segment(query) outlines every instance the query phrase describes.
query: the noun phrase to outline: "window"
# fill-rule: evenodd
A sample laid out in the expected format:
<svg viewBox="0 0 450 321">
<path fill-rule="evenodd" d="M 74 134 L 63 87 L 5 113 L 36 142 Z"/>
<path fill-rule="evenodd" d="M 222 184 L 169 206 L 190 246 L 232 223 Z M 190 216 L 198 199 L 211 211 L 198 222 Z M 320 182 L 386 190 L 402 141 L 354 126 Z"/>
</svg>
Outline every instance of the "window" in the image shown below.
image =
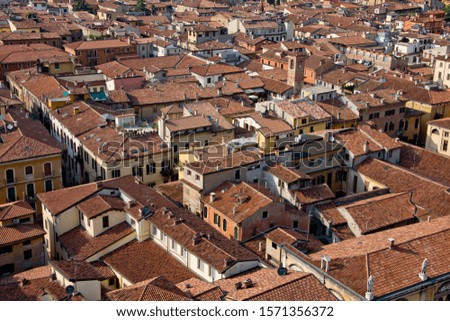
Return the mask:
<svg viewBox="0 0 450 321">
<path fill-rule="evenodd" d="M 26 246 L 31 244 L 31 240 L 27 240 L 29 241 L 24 241 L 23 244 L 23 246 Z"/>
<path fill-rule="evenodd" d="M 223 222 L 222 227 L 223 231 L 227 231 L 227 220 L 225 219 L 223 219 Z"/>
<path fill-rule="evenodd" d="M 29 166 L 25 167 L 25 175 L 33 175 L 33 168 L 32 166 Z"/>
<path fill-rule="evenodd" d="M 32 198 L 35 196 L 34 184 L 32 183 L 26 185 L 26 189 L 27 197 Z"/>
<path fill-rule="evenodd" d="M 176 153 L 178 152 L 178 145 L 173 145 L 173 152 Z"/>
<path fill-rule="evenodd" d="M 4 247 L 1 247 L 0 250 L 0 255 L 8 253 L 12 253 L 13 249 L 12 246 L 8 246 Z"/>
<path fill-rule="evenodd" d="M 277 249 L 277 244 L 276 243 L 272 241 L 272 245 L 271 245 L 273 249 Z"/>
<path fill-rule="evenodd" d="M 54 65 L 55 69 L 60 69 L 60 64 L 59 63 L 55 63 Z"/>
<path fill-rule="evenodd" d="M 14 265 L 12 262 L 11 264 L 7 264 L 2 266 L 0 266 L 0 276 L 14 273 Z"/>
<path fill-rule="evenodd" d="M 236 169 L 238 170 L 235 170 L 235 180 L 240 180 L 241 176 L 240 173 L 240 169 Z"/>
<path fill-rule="evenodd" d="M 14 175 L 14 171 L 13 169 L 9 169 L 7 170 L 6 171 L 6 182 L 7 184 L 14 183 L 15 180 Z"/>
<path fill-rule="evenodd" d="M 419 119 L 418 117 L 415 121 L 415 123 L 414 127 L 417 129 L 419 126 Z"/>
<path fill-rule="evenodd" d="M 314 126 L 311 126 L 310 128 L 310 132 L 314 132 Z"/>
<path fill-rule="evenodd" d="M 189 177 L 192 173 L 191 170 L 187 169 L 187 174 Z"/>
<path fill-rule="evenodd" d="M 238 232 L 238 227 L 235 226 L 234 229 L 234 238 L 237 239 L 239 238 L 238 234 L 239 230 Z"/>
<path fill-rule="evenodd" d="M 108 285 L 111 286 L 115 285 L 115 279 L 113 278 L 108 280 Z"/>
<path fill-rule="evenodd" d="M 16 194 L 15 187 L 10 187 L 7 189 L 7 193 L 8 201 L 11 202 L 16 201 Z"/>
<path fill-rule="evenodd" d="M 30 260 L 32 257 L 32 250 L 30 249 L 28 250 L 27 250 L 23 252 L 24 256 L 25 261 L 26 260 Z"/>
<path fill-rule="evenodd" d="M 153 162 L 149 164 L 150 166 L 150 173 L 154 174 L 155 172 L 156 174 L 156 164 Z"/>
<path fill-rule="evenodd" d="M 53 189 L 53 184 L 52 180 L 46 180 L 45 183 L 45 190 L 46 192 L 54 190 Z"/>
<path fill-rule="evenodd" d="M 446 140 L 443 141 L 443 145 L 442 149 L 443 151 L 447 151 L 448 149 L 448 141 Z"/>
<path fill-rule="evenodd" d="M 262 217 L 263 219 L 267 219 L 268 217 L 268 211 L 263 211 L 262 213 Z"/>
<path fill-rule="evenodd" d="M 302 119 L 302 124 L 306 124 L 307 123 L 307 119 L 305 118 Z"/>
<path fill-rule="evenodd" d="M 116 169 L 118 170 L 112 170 L 112 178 L 115 178 L 120 177 L 120 169 Z"/>
<path fill-rule="evenodd" d="M 198 180 L 196 181 L 200 180 L 200 177 L 197 173 L 195 176 L 195 180 Z"/>
<path fill-rule="evenodd" d="M 299 227 L 298 221 L 296 220 L 294 220 L 293 223 L 293 228 L 296 229 Z"/>
<path fill-rule="evenodd" d="M 219 217 L 217 213 L 214 213 L 214 224 L 216 224 L 217 226 L 219 219 Z"/>
<path fill-rule="evenodd" d="M 52 168 L 51 163 L 45 163 L 44 166 L 44 176 L 51 176 L 52 174 Z"/>
<path fill-rule="evenodd" d="M 385 116 L 388 116 L 395 115 L 395 109 L 391 109 L 393 110 L 389 110 L 385 111 Z"/>
<path fill-rule="evenodd" d="M 109 227 L 109 216 L 105 216 L 102 218 L 102 222 L 103 228 L 105 228 Z"/>
</svg>

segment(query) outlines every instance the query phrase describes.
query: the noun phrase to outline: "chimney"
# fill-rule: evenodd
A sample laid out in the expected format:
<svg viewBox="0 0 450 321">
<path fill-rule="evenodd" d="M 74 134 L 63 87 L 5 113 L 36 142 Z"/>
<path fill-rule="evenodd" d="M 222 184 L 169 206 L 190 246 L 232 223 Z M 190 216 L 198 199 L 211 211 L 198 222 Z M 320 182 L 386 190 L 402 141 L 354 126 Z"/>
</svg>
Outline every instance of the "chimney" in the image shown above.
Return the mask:
<svg viewBox="0 0 450 321">
<path fill-rule="evenodd" d="M 230 266 L 233 261 L 233 259 L 229 257 L 225 258 L 224 259 L 224 266 L 226 267 Z"/>
<path fill-rule="evenodd" d="M 428 261 L 426 257 L 422 263 L 421 270 L 421 271 L 418 276 L 422 281 L 426 281 L 428 278 L 427 274 L 428 262 Z"/>
<path fill-rule="evenodd" d="M 428 216 L 427 219 L 428 222 L 431 222 L 431 216 Z"/>
<path fill-rule="evenodd" d="M 337 115 L 337 120 L 340 120 L 341 118 L 341 112 L 338 112 Z"/>
<path fill-rule="evenodd" d="M 369 151 L 369 142 L 366 140 L 363 146 L 363 149 L 364 153 L 368 153 Z"/>
<path fill-rule="evenodd" d="M 245 281 L 244 279 L 243 286 L 243 287 L 247 289 L 248 288 L 252 287 L 253 285 L 253 283 L 251 279 L 246 279 Z"/>
<path fill-rule="evenodd" d="M 219 87 L 217 90 L 217 96 L 220 97 L 222 96 L 222 88 Z"/>
<path fill-rule="evenodd" d="M 210 195 L 210 202 L 213 203 L 216 199 L 216 194 L 213 192 L 211 192 Z"/>
<path fill-rule="evenodd" d="M 242 289 L 242 282 L 238 282 L 233 286 L 235 286 L 235 290 L 239 290 Z"/>
<path fill-rule="evenodd" d="M 136 204 L 135 200 L 129 200 L 127 204 L 127 208 L 131 208 L 132 207 Z"/>
<path fill-rule="evenodd" d="M 80 108 L 78 106 L 74 106 L 76 107 L 73 107 L 73 114 L 75 115 L 79 113 L 80 112 Z"/>
<path fill-rule="evenodd" d="M 258 243 L 258 251 L 261 252 L 262 252 L 263 241 L 262 243 L 262 241 Z"/>
<path fill-rule="evenodd" d="M 233 210 L 232 208 L 233 214 L 236 214 L 236 206 L 233 206 Z"/>
<path fill-rule="evenodd" d="M 196 235 L 193 236 L 193 245 L 195 245 L 199 243 L 201 239 L 201 237 L 196 234 Z"/>
<path fill-rule="evenodd" d="M 327 272 L 329 271 L 330 263 L 331 260 L 329 256 L 325 254 L 321 258 L 321 270 L 325 270 L 323 271 Z"/>
<path fill-rule="evenodd" d="M 395 244 L 395 239 L 393 238 L 388 238 L 389 244 L 389 249 L 393 249 Z"/>
</svg>

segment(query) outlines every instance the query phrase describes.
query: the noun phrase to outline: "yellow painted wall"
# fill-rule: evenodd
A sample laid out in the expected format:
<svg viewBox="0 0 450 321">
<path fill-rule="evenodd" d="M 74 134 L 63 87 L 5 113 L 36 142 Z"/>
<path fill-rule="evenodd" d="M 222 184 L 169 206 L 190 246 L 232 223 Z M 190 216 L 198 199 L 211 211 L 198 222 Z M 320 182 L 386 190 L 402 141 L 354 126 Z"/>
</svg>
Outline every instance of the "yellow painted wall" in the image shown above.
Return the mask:
<svg viewBox="0 0 450 321">
<path fill-rule="evenodd" d="M 26 192 L 26 184 L 34 183 L 35 194 L 40 193 L 45 191 L 45 181 L 49 179 L 53 180 L 53 190 L 62 188 L 61 163 L 61 154 L 53 155 L 46 157 L 38 158 L 15 162 L 5 163 L 0 164 L 0 180 L 1 184 L 0 193 L 0 203 L 7 203 L 7 187 L 16 187 L 16 198 L 21 200 Z M 6 184 L 6 170 L 13 169 L 15 177 L 15 182 L 10 184 Z M 48 177 L 44 177 L 44 164 L 48 162 L 52 163 L 52 175 Z M 25 174 L 25 166 L 33 166 L 33 175 L 27 177 Z"/>
</svg>

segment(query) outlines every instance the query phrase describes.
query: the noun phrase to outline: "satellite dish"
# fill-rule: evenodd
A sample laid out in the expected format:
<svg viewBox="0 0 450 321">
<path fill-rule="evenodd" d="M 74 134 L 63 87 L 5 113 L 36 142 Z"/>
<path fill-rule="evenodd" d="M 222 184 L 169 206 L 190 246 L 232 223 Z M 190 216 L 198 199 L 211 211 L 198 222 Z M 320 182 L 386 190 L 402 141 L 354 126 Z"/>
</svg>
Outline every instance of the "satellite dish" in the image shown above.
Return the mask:
<svg viewBox="0 0 450 321">
<path fill-rule="evenodd" d="M 73 294 L 75 290 L 74 286 L 70 285 L 66 287 L 66 292 L 69 296 Z"/>
<path fill-rule="evenodd" d="M 278 267 L 277 274 L 280 276 L 285 276 L 287 273 L 287 268 L 284 267 L 280 267 L 279 269 Z"/>
</svg>

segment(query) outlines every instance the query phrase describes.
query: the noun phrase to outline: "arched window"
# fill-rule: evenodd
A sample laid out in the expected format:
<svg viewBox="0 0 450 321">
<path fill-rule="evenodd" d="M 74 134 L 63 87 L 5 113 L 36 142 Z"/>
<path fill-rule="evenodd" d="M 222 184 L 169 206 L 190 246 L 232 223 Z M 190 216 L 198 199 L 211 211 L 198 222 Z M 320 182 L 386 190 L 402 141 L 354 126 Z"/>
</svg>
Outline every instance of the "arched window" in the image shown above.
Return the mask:
<svg viewBox="0 0 450 321">
<path fill-rule="evenodd" d="M 388 126 L 389 126 L 387 122 L 386 121 L 384 128 L 384 132 L 387 132 L 388 130 Z"/>
<path fill-rule="evenodd" d="M 226 231 L 227 229 L 227 220 L 225 219 L 223 219 L 223 223 L 222 227 L 223 231 Z"/>
<path fill-rule="evenodd" d="M 237 239 L 239 238 L 238 233 L 238 227 L 235 226 L 234 229 L 234 238 Z"/>
<path fill-rule="evenodd" d="M 294 60 L 290 60 L 290 69 L 294 69 Z"/>
<path fill-rule="evenodd" d="M 432 130 L 431 134 L 435 134 L 439 135 L 439 130 L 435 128 L 435 129 Z"/>
<path fill-rule="evenodd" d="M 394 130 L 395 126 L 393 122 L 390 122 L 389 126 L 389 130 L 391 131 Z"/>
</svg>

